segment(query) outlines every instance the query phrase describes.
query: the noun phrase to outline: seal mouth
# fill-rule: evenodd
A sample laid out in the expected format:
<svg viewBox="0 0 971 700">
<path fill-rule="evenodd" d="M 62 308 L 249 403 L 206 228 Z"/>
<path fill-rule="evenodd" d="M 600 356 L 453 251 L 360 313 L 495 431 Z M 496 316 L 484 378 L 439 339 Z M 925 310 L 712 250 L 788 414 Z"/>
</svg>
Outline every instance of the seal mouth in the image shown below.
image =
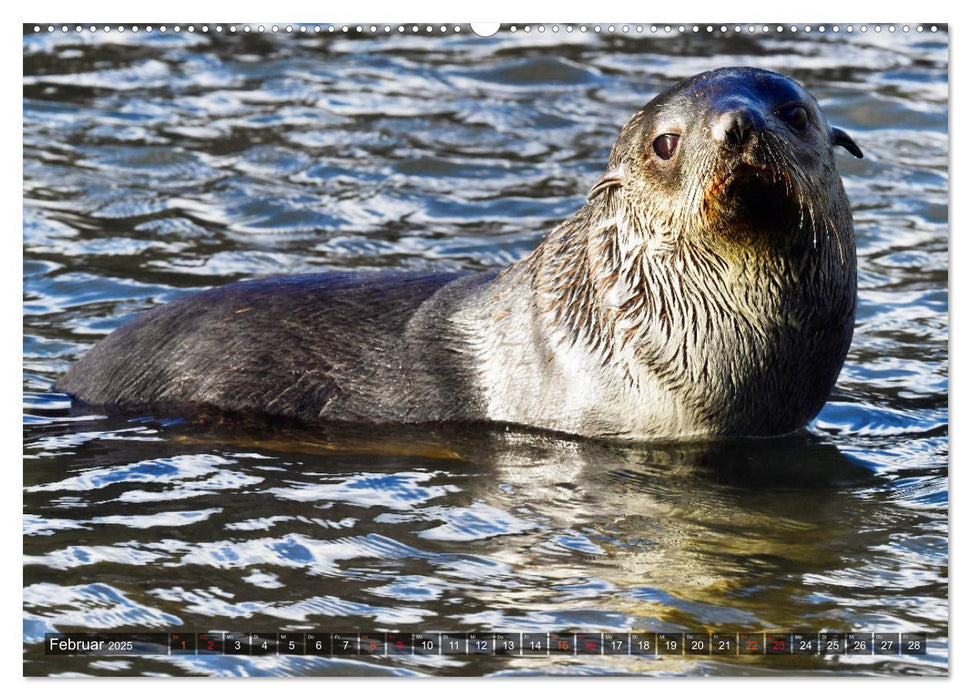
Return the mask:
<svg viewBox="0 0 971 700">
<path fill-rule="evenodd" d="M 703 206 L 708 217 L 726 226 L 762 229 L 778 229 L 786 226 L 798 215 L 799 207 L 794 184 L 789 174 L 784 167 L 774 167 L 748 151 L 743 156 L 715 174 L 704 195 Z"/>
<path fill-rule="evenodd" d="M 784 198 L 789 199 L 784 194 L 788 187 L 788 179 L 784 173 L 779 173 L 765 165 L 744 162 L 729 171 L 716 177 L 713 183 L 708 190 L 708 197 L 723 200 L 741 200 L 745 201 L 757 198 L 760 193 L 766 195 L 783 193 Z"/>
</svg>

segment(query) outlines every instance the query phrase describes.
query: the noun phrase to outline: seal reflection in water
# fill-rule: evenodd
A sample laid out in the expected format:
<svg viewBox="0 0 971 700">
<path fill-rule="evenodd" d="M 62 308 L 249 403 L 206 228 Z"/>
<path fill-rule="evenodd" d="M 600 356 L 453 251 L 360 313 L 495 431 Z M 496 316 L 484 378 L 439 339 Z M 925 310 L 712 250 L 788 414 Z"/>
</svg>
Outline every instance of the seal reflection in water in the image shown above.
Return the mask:
<svg viewBox="0 0 971 700">
<path fill-rule="evenodd" d="M 519 424 L 583 435 L 648 439 L 781 434 L 803 427 L 822 407 L 835 382 L 852 337 L 856 296 L 855 247 L 850 209 L 835 163 L 835 145 L 863 157 L 850 136 L 829 125 L 814 98 L 796 82 L 774 72 L 732 67 L 695 76 L 657 96 L 627 122 L 613 148 L 607 172 L 590 191 L 586 205 L 551 232 L 529 257 L 501 271 L 471 274 L 333 273 L 263 279 L 227 285 L 170 303 L 132 320 L 97 345 L 55 387 L 90 405 L 122 411 L 189 412 L 211 410 L 313 421 L 388 423 L 483 421 Z"/>
</svg>

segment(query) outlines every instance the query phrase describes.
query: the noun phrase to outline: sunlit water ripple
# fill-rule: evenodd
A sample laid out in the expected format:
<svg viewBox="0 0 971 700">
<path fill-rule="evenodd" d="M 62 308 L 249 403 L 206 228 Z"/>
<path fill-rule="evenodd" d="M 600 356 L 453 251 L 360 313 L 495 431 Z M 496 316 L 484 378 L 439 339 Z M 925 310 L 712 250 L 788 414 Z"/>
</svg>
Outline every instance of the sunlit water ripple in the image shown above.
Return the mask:
<svg viewBox="0 0 971 700">
<path fill-rule="evenodd" d="M 503 32 L 489 40 L 468 36 L 208 36 L 200 34 L 29 34 L 24 37 L 24 640 L 26 674 L 374 675 L 564 673 L 745 674 L 761 672 L 939 674 L 947 670 L 948 232 L 947 35 L 639 36 Z M 860 257 L 860 299 L 855 339 L 834 396 L 809 431 L 787 439 L 699 445 L 611 445 L 507 430 L 446 429 L 355 434 L 205 428 L 172 418 L 69 415 L 67 397 L 49 392 L 52 382 L 95 342 L 134 314 L 197 290 L 259 275 L 365 268 L 478 270 L 514 262 L 583 201 L 624 121 L 658 90 L 701 70 L 741 63 L 789 73 L 813 90 L 832 121 L 854 134 L 867 158 L 838 158 L 854 212 Z M 46 631 L 131 630 L 261 631 L 697 631 L 828 630 L 924 631 L 932 641 L 926 657 L 702 658 L 275 657 L 45 658 L 38 643 Z"/>
</svg>

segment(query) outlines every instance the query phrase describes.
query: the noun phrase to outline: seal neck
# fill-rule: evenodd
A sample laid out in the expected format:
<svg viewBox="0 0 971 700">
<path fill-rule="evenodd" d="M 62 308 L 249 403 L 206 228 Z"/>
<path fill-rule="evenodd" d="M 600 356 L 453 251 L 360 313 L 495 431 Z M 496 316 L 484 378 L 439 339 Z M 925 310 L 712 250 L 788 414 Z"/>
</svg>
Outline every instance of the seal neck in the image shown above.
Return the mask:
<svg viewBox="0 0 971 700">
<path fill-rule="evenodd" d="M 623 378 L 635 393 L 648 382 L 667 384 L 702 421 L 747 420 L 770 432 L 782 425 L 802 425 L 819 407 L 816 395 L 792 404 L 792 415 L 758 415 L 765 405 L 778 405 L 773 392 L 790 391 L 793 377 L 825 375 L 826 392 L 832 385 L 852 334 L 855 299 L 855 258 L 850 247 L 842 261 L 835 241 L 827 240 L 825 246 L 801 246 L 799 255 L 782 248 L 769 255 L 763 250 L 742 248 L 730 255 L 717 248 L 680 240 L 662 231 L 643 230 L 620 208 L 622 198 L 610 195 L 606 204 L 588 205 L 557 227 L 521 265 L 530 275 L 535 304 L 554 343 L 582 344 L 602 370 Z M 852 247 L 852 229 L 848 219 L 840 223 Z M 733 426 L 719 426 L 730 433 Z"/>
</svg>

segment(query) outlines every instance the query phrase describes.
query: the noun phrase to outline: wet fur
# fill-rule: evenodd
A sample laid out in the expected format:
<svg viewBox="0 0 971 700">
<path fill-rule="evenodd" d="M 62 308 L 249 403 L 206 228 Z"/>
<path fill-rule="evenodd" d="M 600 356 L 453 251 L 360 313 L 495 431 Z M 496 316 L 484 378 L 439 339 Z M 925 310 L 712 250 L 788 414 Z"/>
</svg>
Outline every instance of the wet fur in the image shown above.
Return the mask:
<svg viewBox="0 0 971 700">
<path fill-rule="evenodd" d="M 468 420 L 481 416 L 477 391 L 471 384 L 471 369 L 451 347 L 456 343 L 439 325 L 437 314 L 447 315 L 467 286 L 484 284 L 492 273 L 461 277 L 454 274 L 391 273 L 332 273 L 257 280 L 232 284 L 181 299 L 138 316 L 94 347 L 55 387 L 92 405 L 122 412 L 144 411 L 181 412 L 216 409 L 246 415 L 254 413 L 308 421 L 410 422 Z"/>
</svg>

